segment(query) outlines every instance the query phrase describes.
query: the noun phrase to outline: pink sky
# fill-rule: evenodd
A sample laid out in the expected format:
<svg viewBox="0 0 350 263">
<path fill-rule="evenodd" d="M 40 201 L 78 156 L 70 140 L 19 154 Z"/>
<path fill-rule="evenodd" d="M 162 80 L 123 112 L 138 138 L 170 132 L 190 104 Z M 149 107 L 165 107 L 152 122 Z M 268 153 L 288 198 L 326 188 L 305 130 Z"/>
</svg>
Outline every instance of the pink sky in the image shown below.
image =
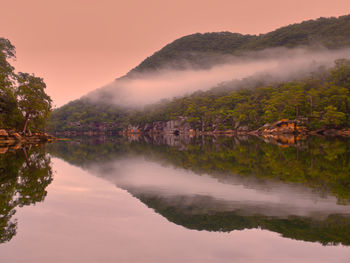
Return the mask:
<svg viewBox="0 0 350 263">
<path fill-rule="evenodd" d="M 16 70 L 33 73 L 44 78 L 47 85 L 47 91 L 54 101 L 55 106 L 60 106 L 110 82 L 114 79 L 121 76 L 168 43 L 184 35 L 200 32 L 227 31 L 254 34 L 265 33 L 285 25 L 315 18 L 350 14 L 350 0 L 344 0 L 245 0 L 178 0 L 174 1 L 158 0 L 131 0 L 127 1 L 113 0 L 12 0 L 10 1 L 1 1 L 0 36 L 10 39 L 17 49 Z"/>
</svg>

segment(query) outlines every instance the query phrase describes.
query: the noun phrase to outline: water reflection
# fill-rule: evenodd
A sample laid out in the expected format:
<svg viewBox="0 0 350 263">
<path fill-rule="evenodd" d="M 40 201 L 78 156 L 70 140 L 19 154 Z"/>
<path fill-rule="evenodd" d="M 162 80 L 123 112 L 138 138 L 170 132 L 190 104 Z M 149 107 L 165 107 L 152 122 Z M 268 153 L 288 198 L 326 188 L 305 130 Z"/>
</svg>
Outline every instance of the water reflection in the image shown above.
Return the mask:
<svg viewBox="0 0 350 263">
<path fill-rule="evenodd" d="M 47 193 L 45 188 L 52 182 L 52 172 L 50 156 L 45 152 L 45 148 L 33 147 L 14 148 L 10 149 L 6 147 L 2 147 L 0 151 L 3 154 L 0 154 L 0 244 L 11 240 L 16 235 L 17 229 L 17 220 L 13 218 L 16 212 L 16 208 L 37 203 L 43 201 Z"/>
<path fill-rule="evenodd" d="M 228 137 L 160 137 L 156 138 L 134 137 L 127 140 L 122 138 L 103 138 L 91 140 L 78 140 L 50 145 L 50 153 L 70 163 L 84 168 L 124 189 L 170 221 L 190 229 L 213 231 L 228 231 L 255 228 L 261 228 L 276 232 L 286 237 L 306 241 L 319 242 L 325 245 L 336 244 L 350 245 L 350 159 L 350 140 L 340 139 L 311 138 L 292 142 L 274 139 L 276 143 L 269 138 Z"/>
</svg>

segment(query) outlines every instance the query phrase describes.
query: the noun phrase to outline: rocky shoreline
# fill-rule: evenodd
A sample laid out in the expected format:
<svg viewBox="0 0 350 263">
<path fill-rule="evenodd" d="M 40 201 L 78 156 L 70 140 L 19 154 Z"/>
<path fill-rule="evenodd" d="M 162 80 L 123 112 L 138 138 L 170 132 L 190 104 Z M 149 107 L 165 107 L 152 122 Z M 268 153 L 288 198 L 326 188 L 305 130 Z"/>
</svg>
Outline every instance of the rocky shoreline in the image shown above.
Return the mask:
<svg viewBox="0 0 350 263">
<path fill-rule="evenodd" d="M 39 133 L 25 134 L 17 132 L 10 130 L 0 129 L 0 153 L 1 153 L 7 152 L 7 149 L 12 148 L 18 149 L 24 145 L 31 144 L 35 144 L 54 141 L 58 139 L 57 138 L 53 136 L 46 133 Z"/>
<path fill-rule="evenodd" d="M 266 124 L 258 129 L 254 130 L 249 129 L 248 126 L 239 126 L 235 129 L 221 130 L 215 128 L 210 130 L 205 131 L 197 129 L 195 130 L 190 127 L 189 124 L 179 120 L 164 122 L 155 122 L 151 124 L 147 124 L 144 126 L 133 126 L 129 125 L 129 127 L 119 132 L 120 135 L 139 134 L 147 134 L 151 135 L 162 134 L 173 134 L 178 135 L 182 134 L 189 135 L 228 135 L 232 136 L 237 135 L 254 135 L 258 136 L 281 135 L 287 135 L 304 136 L 311 135 L 334 136 L 350 136 L 350 129 L 343 129 L 323 128 L 315 130 L 310 130 L 299 120 L 293 120 L 283 119 L 271 124 Z"/>
<path fill-rule="evenodd" d="M 259 128 L 254 130 L 249 128 L 248 126 L 237 123 L 234 125 L 232 129 L 219 129 L 220 125 L 218 122 L 210 125 L 192 125 L 186 121 L 186 118 L 180 116 L 176 119 L 167 121 L 157 121 L 140 125 L 128 125 L 128 127 L 123 129 L 104 123 L 96 123 L 93 125 L 83 126 L 79 124 L 72 130 L 53 132 L 57 136 L 90 136 L 113 135 L 147 135 L 151 136 L 160 135 L 187 135 L 191 136 L 206 135 L 226 135 L 230 136 L 243 135 L 254 135 L 258 136 L 281 135 L 285 134 L 298 136 L 317 135 L 330 137 L 335 136 L 350 136 L 350 129 L 337 129 L 325 127 L 315 130 L 308 129 L 306 124 L 308 120 L 301 119 L 293 120 L 283 119 L 271 124 L 266 124 Z"/>
</svg>

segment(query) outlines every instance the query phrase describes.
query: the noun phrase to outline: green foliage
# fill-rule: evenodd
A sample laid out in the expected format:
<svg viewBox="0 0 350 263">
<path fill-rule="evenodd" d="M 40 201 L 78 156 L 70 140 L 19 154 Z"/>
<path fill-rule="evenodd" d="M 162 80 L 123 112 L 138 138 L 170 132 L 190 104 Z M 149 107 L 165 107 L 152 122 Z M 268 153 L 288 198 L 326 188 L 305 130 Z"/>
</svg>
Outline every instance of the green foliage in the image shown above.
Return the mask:
<svg viewBox="0 0 350 263">
<path fill-rule="evenodd" d="M 0 127 L 8 128 L 17 127 L 21 119 L 21 115 L 17 107 L 17 103 L 14 94 L 14 86 L 15 76 L 14 69 L 7 60 L 15 58 L 15 49 L 12 45 L 9 40 L 0 37 Z"/>
<path fill-rule="evenodd" d="M 276 83 L 269 75 L 261 79 L 252 78 L 224 83 L 206 92 L 196 92 L 188 96 L 162 101 L 139 110 L 116 107 L 108 103 L 108 92 L 102 94 L 104 105 L 99 105 L 84 98 L 67 104 L 53 112 L 50 124 L 50 131 L 81 130 L 98 130 L 101 124 L 110 128 L 106 128 L 115 131 L 125 128 L 130 124 L 140 126 L 157 121 L 166 121 L 175 119 L 179 116 L 185 117 L 193 129 L 206 131 L 231 129 L 235 129 L 240 126 L 247 126 L 251 129 L 256 129 L 267 123 L 272 123 L 281 119 L 298 119 L 305 120 L 307 126 L 311 129 L 317 129 L 324 126 L 341 128 L 350 126 L 350 60 L 342 59 L 335 61 L 334 67 L 329 70 L 322 68 L 303 79 L 297 78 L 287 83 Z M 257 36 L 237 34 L 228 32 L 197 34 L 186 36 L 176 40 L 146 59 L 138 66 L 128 73 L 125 77 L 137 77 L 141 73 L 149 71 L 155 71 L 168 67 L 179 69 L 189 66 L 196 68 L 209 68 L 215 64 L 224 63 L 228 53 L 244 57 L 248 52 L 276 47 L 292 48 L 301 46 L 312 49 L 320 46 L 335 49 L 350 46 L 350 15 L 337 18 L 321 18 L 287 26 L 266 34 Z"/>
<path fill-rule="evenodd" d="M 8 39 L 0 38 L 0 128 L 4 128 L 17 130 L 24 127 L 24 133 L 30 119 L 31 121 L 31 128 L 38 129 L 43 129 L 51 111 L 51 100 L 44 90 L 46 86 L 42 79 L 26 73 L 15 74 L 14 69 L 7 60 L 15 58 L 15 49 Z"/>
<path fill-rule="evenodd" d="M 23 122 L 23 117 L 18 107 L 17 101 L 15 97 L 13 89 L 12 89 L 8 87 L 0 86 L 0 127 L 3 128 L 8 128 L 6 129 L 12 128 L 19 129 Z"/>
<path fill-rule="evenodd" d="M 241 88 L 235 89 L 237 82 L 224 84 L 206 92 L 197 92 L 187 97 L 176 98 L 150 110 L 137 111 L 138 124 L 143 124 L 150 120 L 165 121 L 177 116 L 187 117 L 187 121 L 191 123 L 192 127 L 205 130 L 212 130 L 219 126 L 229 129 L 233 129 L 240 125 L 247 125 L 251 128 L 257 128 L 267 123 L 271 123 L 283 119 L 306 119 L 306 123 L 311 129 L 326 125 L 330 127 L 349 127 L 350 123 L 348 122 L 350 114 L 349 102 L 350 98 L 349 80 L 345 75 L 343 65 L 349 60 L 336 61 L 334 67 L 327 71 L 322 70 L 304 79 L 287 83 L 277 83 L 266 85 L 246 86 L 244 80 L 241 84 Z M 224 87 L 226 92 L 217 92 Z M 342 80 L 340 85 L 339 77 L 342 73 Z M 162 112 L 166 114 L 159 118 Z M 331 110 L 334 106 L 337 110 Z M 132 120 L 132 116 L 128 117 Z"/>
<path fill-rule="evenodd" d="M 27 73 L 20 72 L 17 77 L 19 86 L 16 89 L 15 96 L 16 94 L 19 109 L 25 117 L 25 121 L 23 131 L 24 133 L 26 130 L 27 124 L 30 119 L 34 119 L 32 126 L 36 128 L 43 128 L 43 121 L 48 119 L 52 107 L 51 104 L 51 98 L 46 94 L 44 90 L 46 86 L 42 78 L 36 77 Z"/>
<path fill-rule="evenodd" d="M 115 131 L 125 128 L 130 124 L 141 126 L 157 121 L 166 121 L 175 119 L 179 116 L 183 116 L 193 129 L 205 131 L 232 129 L 245 125 L 252 129 L 256 129 L 267 123 L 272 123 L 281 119 L 303 119 L 306 125 L 311 129 L 316 129 L 324 126 L 337 128 L 350 127 L 350 79 L 349 60 L 340 60 L 335 62 L 335 66 L 328 70 L 322 69 L 303 79 L 286 83 L 259 84 L 247 86 L 248 80 L 224 83 L 206 92 L 199 91 L 188 96 L 165 100 L 153 105 L 149 105 L 139 110 L 122 108 L 106 104 L 93 103 L 87 99 L 81 99 L 70 103 L 54 111 L 50 123 L 50 130 L 54 131 L 75 130 L 94 130 L 97 123 L 110 123 Z"/>
<path fill-rule="evenodd" d="M 48 130 L 53 131 L 63 131 L 68 130 L 73 131 L 77 130 L 81 131 L 98 130 L 101 124 L 105 125 L 109 131 L 117 131 L 128 124 L 127 116 L 133 116 L 134 120 L 138 117 L 132 114 L 135 112 L 133 112 L 126 109 L 107 104 L 95 103 L 87 99 L 80 99 L 69 103 L 60 108 L 53 111 L 50 117 L 50 121 L 48 126 Z"/>
<path fill-rule="evenodd" d="M 156 70 L 160 68 L 169 67 L 177 69 L 181 69 L 189 65 L 196 68 L 208 68 L 213 64 L 225 61 L 225 54 L 232 54 L 237 49 L 239 49 L 243 46 L 250 40 L 257 38 L 256 36 L 237 34 L 239 33 L 222 32 L 217 33 L 209 33 L 201 34 L 199 33 L 186 36 L 176 40 L 163 48 L 146 59 L 128 74 L 131 74 L 148 71 Z"/>
<path fill-rule="evenodd" d="M 323 116 L 323 121 L 325 125 L 330 126 L 338 126 L 342 124 L 345 121 L 346 117 L 344 113 L 342 112 L 337 111 L 337 108 L 334 106 L 330 105 L 330 106 L 325 107 L 325 112 Z"/>
<path fill-rule="evenodd" d="M 9 40 L 0 37 L 0 87 L 11 87 L 14 76 L 14 69 L 7 60 L 15 58 L 15 49 L 13 45 L 11 44 Z"/>
</svg>

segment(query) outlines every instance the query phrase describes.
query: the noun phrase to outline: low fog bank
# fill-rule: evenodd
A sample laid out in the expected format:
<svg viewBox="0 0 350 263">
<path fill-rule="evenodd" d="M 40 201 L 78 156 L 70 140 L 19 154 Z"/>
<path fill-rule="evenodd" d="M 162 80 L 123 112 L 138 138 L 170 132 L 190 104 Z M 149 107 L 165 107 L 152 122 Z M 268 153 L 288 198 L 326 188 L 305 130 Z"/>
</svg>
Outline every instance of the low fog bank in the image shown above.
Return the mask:
<svg viewBox="0 0 350 263">
<path fill-rule="evenodd" d="M 189 94 L 199 90 L 205 91 L 216 86 L 221 83 L 253 77 L 256 82 L 261 81 L 266 75 L 270 81 L 286 81 L 304 77 L 312 72 L 318 71 L 320 67 L 328 68 L 334 65 L 334 61 L 340 58 L 350 58 L 350 48 L 337 50 L 320 49 L 314 50 L 299 48 L 294 49 L 278 48 L 261 51 L 247 53 L 242 56 L 237 57 L 233 56 L 227 56 L 225 60 L 225 64 L 214 65 L 210 69 L 200 70 L 193 69 L 187 65 L 187 70 L 171 70 L 171 66 L 153 72 L 133 74 L 133 77 L 119 79 L 95 91 L 88 94 L 86 97 L 98 103 L 111 103 L 119 106 L 138 107 L 158 102 L 163 99 L 169 99 Z M 240 84 L 231 84 L 233 89 Z"/>
</svg>

